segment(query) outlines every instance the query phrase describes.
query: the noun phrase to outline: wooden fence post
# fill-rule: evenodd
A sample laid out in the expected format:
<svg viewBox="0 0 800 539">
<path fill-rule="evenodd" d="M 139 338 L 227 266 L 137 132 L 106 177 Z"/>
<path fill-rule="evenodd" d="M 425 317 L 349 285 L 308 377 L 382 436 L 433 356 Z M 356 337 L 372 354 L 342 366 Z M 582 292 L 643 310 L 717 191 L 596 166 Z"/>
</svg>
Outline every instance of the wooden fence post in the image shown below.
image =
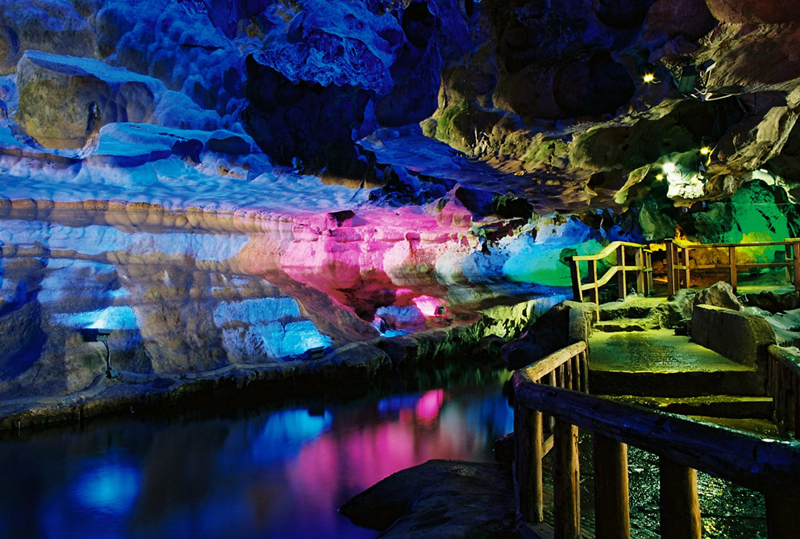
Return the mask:
<svg viewBox="0 0 800 539">
<path fill-rule="evenodd" d="M 674 249 L 673 240 L 669 239 L 665 241 L 666 249 L 666 264 L 668 295 L 670 296 L 674 295 L 677 290 L 675 282 L 674 265 Z"/>
<path fill-rule="evenodd" d="M 701 539 L 702 530 L 699 505 L 696 470 L 683 466 L 664 457 L 659 457 L 660 475 L 660 490 L 661 504 L 660 511 L 661 533 L 662 539 Z"/>
<path fill-rule="evenodd" d="M 684 272 L 685 278 L 685 288 L 687 289 L 691 288 L 690 279 L 689 257 L 690 247 L 686 246 L 684 249 L 684 264 L 685 268 Z"/>
<path fill-rule="evenodd" d="M 736 256 L 736 252 L 735 247 L 731 246 L 729 249 L 729 257 L 730 277 L 732 289 L 735 294 L 737 292 L 738 282 L 738 276 Z"/>
<path fill-rule="evenodd" d="M 583 292 L 581 288 L 581 279 L 579 262 L 574 260 L 573 257 L 568 257 L 567 260 L 570 268 L 573 292 L 573 300 L 579 302 L 583 302 Z"/>
<path fill-rule="evenodd" d="M 630 531 L 628 467 L 627 445 L 603 436 L 595 434 L 593 438 L 593 459 L 594 465 L 596 538 L 601 539 L 630 539 Z"/>
<path fill-rule="evenodd" d="M 542 413 L 517 405 L 515 409 L 515 467 L 517 478 L 519 508 L 524 521 L 536 524 L 543 521 L 543 487 L 542 464 L 543 452 Z"/>
<path fill-rule="evenodd" d="M 617 249 L 617 266 L 620 267 L 618 274 L 618 295 L 619 299 L 625 299 L 627 294 L 627 278 L 625 268 L 626 265 L 625 260 L 625 245 L 620 245 Z"/>
<path fill-rule="evenodd" d="M 800 291 L 800 240 L 792 243 L 793 263 L 794 286 L 796 291 Z"/>
<path fill-rule="evenodd" d="M 600 302 L 599 297 L 599 287 L 597 284 L 597 260 L 591 260 L 587 262 L 589 267 L 588 269 L 590 281 L 594 285 L 593 292 L 593 302 L 599 306 Z"/>
<path fill-rule="evenodd" d="M 579 539 L 581 534 L 580 521 L 580 497 L 578 431 L 577 427 L 567 422 L 556 420 L 554 430 L 554 466 L 553 470 L 554 482 L 554 495 L 555 537 L 561 539 Z"/>
<path fill-rule="evenodd" d="M 644 269 L 640 269 L 637 273 L 636 288 L 638 294 L 645 295 L 646 293 L 646 272 Z M 635 265 L 641 268 L 645 268 L 646 266 L 646 258 L 644 250 L 641 246 L 636 252 Z"/>
</svg>

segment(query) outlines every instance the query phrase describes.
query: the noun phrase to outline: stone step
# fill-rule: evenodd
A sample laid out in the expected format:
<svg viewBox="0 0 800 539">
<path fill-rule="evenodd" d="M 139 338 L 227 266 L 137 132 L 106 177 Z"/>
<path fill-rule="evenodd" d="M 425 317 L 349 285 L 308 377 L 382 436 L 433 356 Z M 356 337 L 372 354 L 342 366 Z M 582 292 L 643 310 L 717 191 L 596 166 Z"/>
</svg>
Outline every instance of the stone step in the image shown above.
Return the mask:
<svg viewBox="0 0 800 539">
<path fill-rule="evenodd" d="M 622 301 L 618 301 L 604 304 L 600 306 L 599 313 L 599 321 L 608 321 L 620 319 L 644 319 L 653 317 L 658 306 L 664 303 L 664 298 L 632 297 Z"/>
<path fill-rule="evenodd" d="M 623 318 L 598 322 L 594 326 L 594 330 L 604 332 L 620 332 L 645 331 L 658 328 L 658 320 L 652 317 L 650 318 Z"/>
<path fill-rule="evenodd" d="M 694 416 L 702 416 L 733 419 L 753 419 L 770 420 L 772 416 L 772 398 L 764 396 L 716 395 L 711 396 L 678 398 L 666 397 L 654 397 L 631 395 L 617 395 L 609 398 L 666 412 Z"/>
<path fill-rule="evenodd" d="M 688 337 L 675 335 L 671 330 L 651 330 L 646 332 L 623 332 L 611 333 L 595 332 L 590 339 L 590 388 L 593 393 L 613 395 L 629 395 L 653 397 L 694 397 L 712 395 L 763 396 L 765 391 L 765 381 L 754 365 L 743 365 L 690 341 Z"/>
<path fill-rule="evenodd" d="M 765 392 L 765 383 L 755 370 L 727 370 L 670 372 L 636 371 L 614 371 L 594 370 L 590 369 L 590 389 L 592 393 L 607 395 L 630 395 L 644 397 L 667 397 L 680 398 L 719 393 L 738 396 L 763 396 Z"/>
</svg>

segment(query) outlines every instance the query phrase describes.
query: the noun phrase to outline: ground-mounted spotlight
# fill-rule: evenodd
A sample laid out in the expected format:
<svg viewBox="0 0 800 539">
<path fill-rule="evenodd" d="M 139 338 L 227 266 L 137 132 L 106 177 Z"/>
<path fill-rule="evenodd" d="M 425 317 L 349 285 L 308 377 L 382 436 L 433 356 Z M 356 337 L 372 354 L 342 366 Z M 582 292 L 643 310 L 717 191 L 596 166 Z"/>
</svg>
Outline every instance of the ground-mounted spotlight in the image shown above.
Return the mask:
<svg viewBox="0 0 800 539">
<path fill-rule="evenodd" d="M 711 154 L 712 150 L 711 148 L 707 146 L 704 146 L 700 148 L 699 153 L 704 156 L 707 156 Z"/>
<path fill-rule="evenodd" d="M 665 177 L 664 176 L 663 174 L 657 174 L 656 176 L 656 180 L 661 181 L 663 181 Z"/>
<path fill-rule="evenodd" d="M 646 73 L 643 77 L 643 82 L 647 84 L 650 84 L 656 82 L 656 78 L 654 73 Z"/>
<path fill-rule="evenodd" d="M 112 378 L 112 372 L 110 358 L 110 348 L 108 344 L 108 339 L 110 335 L 111 331 L 110 329 L 90 328 L 81 329 L 81 334 L 83 338 L 84 342 L 101 342 L 104 344 L 106 351 L 106 375 L 108 378 Z"/>
</svg>

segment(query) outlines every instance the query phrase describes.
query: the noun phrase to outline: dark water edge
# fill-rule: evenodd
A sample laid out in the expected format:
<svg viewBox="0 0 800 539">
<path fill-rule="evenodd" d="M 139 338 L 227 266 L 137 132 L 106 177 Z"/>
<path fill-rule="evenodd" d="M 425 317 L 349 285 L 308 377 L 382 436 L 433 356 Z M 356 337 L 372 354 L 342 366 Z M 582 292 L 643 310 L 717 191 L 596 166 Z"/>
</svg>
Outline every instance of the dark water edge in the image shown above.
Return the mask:
<svg viewBox="0 0 800 539">
<path fill-rule="evenodd" d="M 351 497 L 393 473 L 436 458 L 491 462 L 494 440 L 513 430 L 513 412 L 502 389 L 509 372 L 474 367 L 419 373 L 414 379 L 398 382 L 396 389 L 365 388 L 360 396 L 344 400 L 339 396 L 294 396 L 278 402 L 265 397 L 261 403 L 213 400 L 186 408 L 135 411 L 126 417 L 102 417 L 53 428 L 6 432 L 0 440 L 0 539 L 13 538 L 267 538 L 372 538 L 378 533 L 357 527 L 338 514 L 338 508 Z M 754 539 L 766 537 L 762 495 L 701 473 L 698 480 L 705 538 Z M 632 538 L 658 538 L 658 457 L 630 447 Z M 593 528 L 593 496 L 590 435 L 581 435 L 581 474 L 584 527 Z"/>
<path fill-rule="evenodd" d="M 18 433 L 6 433 L 0 447 L 3 472 L 0 484 L 0 538 L 145 538 L 239 538 L 282 537 L 348 538 L 373 537 L 378 533 L 353 526 L 337 509 L 349 498 L 392 473 L 434 458 L 491 461 L 493 441 L 513 428 L 513 413 L 502 393 L 502 382 L 509 374 L 473 369 L 472 374 L 458 373 L 442 388 L 379 397 L 376 391 L 347 402 L 299 397 L 283 402 L 281 410 L 273 403 L 252 407 L 206 406 L 169 415 L 136 412 L 127 418 L 102 418 L 50 429 L 24 429 Z M 413 383 L 423 385 L 443 380 L 426 377 Z"/>
</svg>

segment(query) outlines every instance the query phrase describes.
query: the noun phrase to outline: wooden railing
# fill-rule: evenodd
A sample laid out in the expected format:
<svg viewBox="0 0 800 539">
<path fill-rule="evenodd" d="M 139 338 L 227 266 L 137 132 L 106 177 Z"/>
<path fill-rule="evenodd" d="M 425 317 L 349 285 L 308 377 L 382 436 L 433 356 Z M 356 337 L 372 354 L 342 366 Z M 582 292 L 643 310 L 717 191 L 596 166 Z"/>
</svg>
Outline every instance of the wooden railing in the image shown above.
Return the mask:
<svg viewBox="0 0 800 539">
<path fill-rule="evenodd" d="M 582 302 L 584 298 L 584 291 L 589 291 L 593 302 L 599 305 L 599 288 L 611 281 L 616 274 L 617 278 L 619 297 L 623 299 L 627 296 L 627 272 L 636 272 L 636 293 L 647 295 L 652 291 L 653 284 L 652 273 L 652 252 L 647 245 L 635 243 L 617 241 L 610 244 L 599 253 L 595 255 L 574 256 L 569 259 L 572 281 L 574 300 Z M 598 261 L 608 258 L 616 253 L 617 262 L 598 279 L 597 270 Z M 588 262 L 588 283 L 583 284 L 580 268 L 580 262 Z M 634 262 L 630 266 L 627 262 L 627 256 L 632 249 L 634 253 Z"/>
<path fill-rule="evenodd" d="M 773 408 L 774 418 L 779 428 L 786 433 L 792 433 L 796 439 L 800 439 L 800 358 L 784 349 L 772 344 L 769 348 L 770 359 L 768 363 L 768 390 L 773 399 Z"/>
<path fill-rule="evenodd" d="M 800 238 L 790 238 L 780 242 L 763 242 L 728 244 L 701 244 L 675 241 L 671 240 L 666 240 L 666 259 L 668 294 L 672 296 L 678 289 L 691 287 L 691 272 L 696 270 L 719 269 L 728 270 L 729 278 L 732 287 L 735 293 L 738 285 L 738 271 L 754 268 L 787 268 L 796 290 L 800 291 Z M 785 248 L 785 261 L 769 263 L 737 263 L 737 249 L 757 247 L 781 247 Z M 700 249 L 722 249 L 727 250 L 727 264 L 707 264 L 690 266 L 690 251 Z"/>
<path fill-rule="evenodd" d="M 516 474 L 520 495 L 520 512 L 526 520 L 532 522 L 542 522 L 543 516 L 542 487 L 543 483 L 542 468 L 542 460 L 553 447 L 554 439 L 553 434 L 554 420 L 550 417 L 544 417 L 541 413 L 525 407 L 516 407 L 515 412 L 515 432 L 524 434 L 515 438 L 515 450 L 517 455 L 522 457 L 516 460 Z M 525 369 L 518 371 L 524 373 L 525 379 L 546 384 L 551 387 L 560 387 L 588 393 L 588 352 L 586 343 L 582 341 L 555 352 Z"/>
<path fill-rule="evenodd" d="M 543 527 L 542 464 L 543 414 L 554 418 L 553 437 L 554 465 L 554 538 L 559 539 L 581 538 L 578 428 L 593 433 L 595 536 L 599 539 L 625 539 L 630 538 L 627 446 L 633 445 L 660 457 L 661 537 L 669 539 L 700 539 L 701 522 L 698 496 L 696 470 L 703 471 L 765 494 L 769 539 L 797 538 L 800 522 L 800 444 L 768 440 L 685 417 L 647 409 L 563 388 L 540 383 L 531 375 L 540 376 L 541 371 L 526 369 L 514 373 L 515 405 L 515 456 L 520 514 L 523 521 L 534 534 Z M 574 357 L 576 348 L 567 347 L 550 357 Z"/>
</svg>

